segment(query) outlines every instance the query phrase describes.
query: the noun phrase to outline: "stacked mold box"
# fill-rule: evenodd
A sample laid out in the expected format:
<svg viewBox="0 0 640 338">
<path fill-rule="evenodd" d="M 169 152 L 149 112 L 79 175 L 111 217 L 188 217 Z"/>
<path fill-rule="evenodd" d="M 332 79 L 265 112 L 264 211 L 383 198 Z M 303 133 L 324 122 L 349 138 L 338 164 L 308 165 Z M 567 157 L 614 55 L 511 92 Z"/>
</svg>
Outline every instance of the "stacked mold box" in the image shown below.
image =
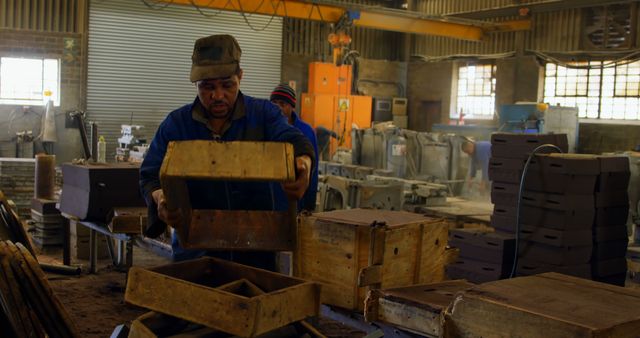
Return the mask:
<svg viewBox="0 0 640 338">
<path fill-rule="evenodd" d="M 484 229 L 454 230 L 450 231 L 450 240 L 453 246 L 460 248 L 460 255 L 457 261 L 447 267 L 448 277 L 454 279 L 463 278 L 475 283 L 480 283 L 510 277 L 515 254 L 515 228 L 518 190 L 522 173 L 527 159 L 532 152 L 539 146 L 545 144 L 552 144 L 557 146 L 566 153 L 568 147 L 566 135 L 562 134 L 552 134 L 540 135 L 496 133 L 492 135 L 492 157 L 489 164 L 489 177 L 493 183 L 491 197 L 494 204 L 494 212 L 492 216 L 492 223 L 495 233 Z M 526 207 L 528 213 L 545 215 L 548 211 L 541 205 L 523 205 L 523 212 Z M 549 148 L 541 152 L 550 152 Z M 483 248 L 482 252 L 477 248 Z"/>
<path fill-rule="evenodd" d="M 494 134 L 492 141 L 492 156 L 489 167 L 489 175 L 492 182 L 491 200 L 495 205 L 491 223 L 498 233 L 514 238 L 518 230 L 518 263 L 515 271 L 517 276 L 538 274 L 551 271 L 618 285 L 624 285 L 627 269 L 625 257 L 628 241 L 626 225 L 629 207 L 628 187 L 630 174 L 628 159 L 624 157 L 566 154 L 542 154 L 534 156 L 529 165 L 522 195 L 519 201 L 520 180 L 526 161 L 531 151 L 541 144 L 551 143 L 566 151 L 566 141 L 559 135 L 528 135 Z M 467 278 L 472 281 L 483 282 L 489 277 L 497 279 L 507 277 L 504 265 L 513 264 L 514 248 L 511 257 L 505 254 L 501 265 L 487 265 L 487 257 L 498 257 L 475 251 L 464 252 L 464 246 L 460 245 L 461 251 L 458 267 L 454 266 L 451 278 Z M 468 278 L 470 271 L 482 271 L 484 279 Z M 518 204 L 520 208 L 519 221 L 516 227 Z M 463 267 L 464 275 L 456 274 Z M 494 243 L 494 251 L 501 246 Z M 494 272 L 488 277 L 488 271 Z"/>
</svg>

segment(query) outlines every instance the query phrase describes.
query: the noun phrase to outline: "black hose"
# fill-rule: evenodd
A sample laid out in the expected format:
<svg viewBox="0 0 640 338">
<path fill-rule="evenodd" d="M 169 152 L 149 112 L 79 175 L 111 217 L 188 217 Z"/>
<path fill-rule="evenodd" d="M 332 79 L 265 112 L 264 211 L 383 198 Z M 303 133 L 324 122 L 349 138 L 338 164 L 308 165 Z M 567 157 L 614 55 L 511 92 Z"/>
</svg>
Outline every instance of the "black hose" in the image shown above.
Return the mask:
<svg viewBox="0 0 640 338">
<path fill-rule="evenodd" d="M 559 153 L 564 153 L 558 146 L 551 144 L 544 144 L 537 147 L 532 151 L 527 160 L 524 166 L 521 178 L 520 183 L 518 194 L 516 211 L 515 234 L 515 244 L 514 257 L 513 261 L 512 268 L 509 278 L 514 278 L 516 275 L 517 266 L 518 262 L 518 257 L 520 234 L 520 210 L 522 198 L 522 193 L 524 189 L 525 184 L 525 180 L 528 169 L 530 163 L 533 158 L 540 150 L 549 148 L 555 150 Z"/>
</svg>

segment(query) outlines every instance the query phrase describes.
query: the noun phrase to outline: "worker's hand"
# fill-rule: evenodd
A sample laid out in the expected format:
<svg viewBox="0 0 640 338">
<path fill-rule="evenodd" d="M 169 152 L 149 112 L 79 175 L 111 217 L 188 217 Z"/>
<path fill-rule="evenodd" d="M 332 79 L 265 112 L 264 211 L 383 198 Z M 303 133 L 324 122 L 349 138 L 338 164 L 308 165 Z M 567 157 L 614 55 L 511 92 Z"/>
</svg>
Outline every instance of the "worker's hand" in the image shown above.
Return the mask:
<svg viewBox="0 0 640 338">
<path fill-rule="evenodd" d="M 303 155 L 295 158 L 296 170 L 296 180 L 292 182 L 283 183 L 282 186 L 285 192 L 289 199 L 298 200 L 302 198 L 307 189 L 309 185 L 311 169 L 312 162 L 309 156 Z"/>
<path fill-rule="evenodd" d="M 180 209 L 169 210 L 167 203 L 162 190 L 159 189 L 152 192 L 152 197 L 157 205 L 157 211 L 159 218 L 167 224 L 175 228 L 181 224 L 182 218 L 182 214 Z"/>
</svg>

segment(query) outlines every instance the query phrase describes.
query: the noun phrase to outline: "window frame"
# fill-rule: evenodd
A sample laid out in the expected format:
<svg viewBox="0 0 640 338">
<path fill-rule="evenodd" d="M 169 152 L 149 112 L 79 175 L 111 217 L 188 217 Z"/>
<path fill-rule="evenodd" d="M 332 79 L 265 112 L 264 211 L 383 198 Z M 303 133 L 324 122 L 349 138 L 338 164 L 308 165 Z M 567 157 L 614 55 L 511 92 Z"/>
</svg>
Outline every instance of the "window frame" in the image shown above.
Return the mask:
<svg viewBox="0 0 640 338">
<path fill-rule="evenodd" d="M 455 77 L 456 81 L 454 82 L 453 89 L 455 93 L 455 108 L 450 111 L 449 118 L 453 120 L 460 119 L 459 111 L 469 105 L 463 105 L 461 98 L 466 98 L 471 101 L 475 100 L 480 102 L 484 99 L 491 102 L 480 109 L 490 111 L 490 113 L 483 113 L 469 114 L 468 109 L 463 118 L 473 120 L 494 120 L 496 113 L 496 99 L 497 67 L 495 61 L 490 62 L 468 62 L 457 66 Z M 482 90 L 486 89 L 487 82 L 489 82 L 489 95 L 470 95 L 466 93 L 461 96 L 461 81 L 467 81 L 472 80 L 477 84 L 471 85 L 473 90 L 477 90 L 478 81 L 482 81 Z M 489 78 L 484 76 L 471 78 L 462 78 L 461 74 L 464 68 L 468 71 L 469 67 L 481 67 L 483 68 L 490 67 Z M 468 81 L 467 83 L 467 92 L 470 87 Z M 481 74 L 487 74 L 483 70 Z"/>
<path fill-rule="evenodd" d="M 61 102 L 61 74 L 62 63 L 60 58 L 46 57 L 28 57 L 4 55 L 0 57 L 0 105 L 38 106 L 45 106 L 46 104 L 44 92 L 49 89 L 46 84 L 55 80 L 55 88 L 52 89 L 52 99 L 54 103 L 54 106 L 59 107 Z M 2 97 L 2 82 L 3 84 L 2 64 L 6 59 L 15 60 L 41 61 L 41 75 L 39 80 L 41 87 L 41 98 L 34 99 L 30 98 Z M 56 74 L 55 79 L 48 79 L 46 73 L 47 73 L 46 64 L 49 62 L 55 62 L 56 66 Z"/>
<path fill-rule="evenodd" d="M 545 65 L 544 87 L 543 91 L 544 101 L 552 105 L 558 104 L 566 106 L 578 106 L 580 119 L 595 121 L 636 122 L 640 122 L 640 60 L 635 61 L 617 63 L 605 60 L 591 61 L 582 61 L 573 62 L 563 65 L 550 62 Z M 586 70 L 587 76 L 582 76 L 587 85 L 585 95 L 566 95 L 566 89 L 564 95 L 558 95 L 558 78 L 560 67 L 566 72 L 571 69 L 577 69 L 570 65 L 595 66 Z M 630 87 L 629 76 L 637 80 L 638 85 Z M 597 78 L 597 82 L 591 82 L 592 77 Z M 580 83 L 580 76 L 576 80 L 576 85 Z M 620 90 L 624 90 L 624 95 L 619 95 Z M 566 104 L 567 100 L 573 100 L 573 103 Z M 629 90 L 636 92 L 629 95 Z M 618 109 L 622 106 L 622 114 Z M 555 67 L 555 70 L 550 70 L 550 67 Z M 553 91 L 553 96 L 548 95 Z M 555 74 L 549 75 L 552 71 Z M 619 81 L 624 78 L 624 82 Z"/>
</svg>

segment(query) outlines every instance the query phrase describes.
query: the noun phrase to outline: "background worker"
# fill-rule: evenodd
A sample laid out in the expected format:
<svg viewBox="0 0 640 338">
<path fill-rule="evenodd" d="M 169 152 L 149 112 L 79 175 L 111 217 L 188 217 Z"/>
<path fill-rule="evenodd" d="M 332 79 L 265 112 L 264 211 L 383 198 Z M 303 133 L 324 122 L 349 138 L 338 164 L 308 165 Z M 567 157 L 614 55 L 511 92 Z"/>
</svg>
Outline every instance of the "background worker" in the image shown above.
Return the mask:
<svg viewBox="0 0 640 338">
<path fill-rule="evenodd" d="M 479 141 L 475 142 L 470 139 L 466 139 L 461 145 L 461 150 L 470 156 L 471 161 L 470 162 L 468 178 L 468 185 L 471 186 L 472 181 L 476 176 L 477 171 L 481 169 L 482 173 L 480 183 L 480 191 L 484 193 L 487 189 L 489 184 L 488 170 L 489 162 L 491 155 L 491 143 L 488 141 Z"/>
<path fill-rule="evenodd" d="M 300 119 L 295 111 L 296 99 L 296 94 L 294 89 L 287 84 L 279 84 L 273 91 L 270 96 L 270 101 L 281 109 L 282 114 L 287 118 L 289 124 L 301 131 L 309 140 L 312 144 L 314 149 L 315 158 L 319 159 L 318 154 L 318 150 L 315 132 L 311 126 Z M 316 202 L 318 182 L 318 160 L 316 160 L 311 172 L 310 181 L 309 186 L 302 199 L 298 201 L 298 210 L 314 211 L 316 207 Z M 281 189 L 277 189 L 278 191 L 279 199 L 286 201 L 286 197 Z"/>
<path fill-rule="evenodd" d="M 285 183 L 282 187 L 287 196 L 296 200 L 301 198 L 308 187 L 311 170 L 315 161 L 315 151 L 310 141 L 297 129 L 289 125 L 279 109 L 268 101 L 254 98 L 243 94 L 239 88 L 243 75 L 240 65 L 241 49 L 234 37 L 227 35 L 213 35 L 196 40 L 193 52 L 190 80 L 195 85 L 197 96 L 194 101 L 170 113 L 158 128 L 140 170 L 140 184 L 143 195 L 149 207 L 149 223 L 145 231 L 146 236 L 155 237 L 164 232 L 167 224 L 174 226 L 181 223 L 182 216 L 179 210 L 169 210 L 159 181 L 159 172 L 169 141 L 200 140 L 243 141 L 274 141 L 293 143 L 297 178 L 295 182 Z M 277 210 L 270 182 L 194 181 L 186 181 L 193 209 L 262 210 Z M 233 252 L 225 251 L 207 252 L 200 250 L 185 250 L 180 245 L 174 231 L 172 243 L 174 261 L 209 255 L 271 270 L 275 270 L 275 255 L 271 252 Z"/>
</svg>

